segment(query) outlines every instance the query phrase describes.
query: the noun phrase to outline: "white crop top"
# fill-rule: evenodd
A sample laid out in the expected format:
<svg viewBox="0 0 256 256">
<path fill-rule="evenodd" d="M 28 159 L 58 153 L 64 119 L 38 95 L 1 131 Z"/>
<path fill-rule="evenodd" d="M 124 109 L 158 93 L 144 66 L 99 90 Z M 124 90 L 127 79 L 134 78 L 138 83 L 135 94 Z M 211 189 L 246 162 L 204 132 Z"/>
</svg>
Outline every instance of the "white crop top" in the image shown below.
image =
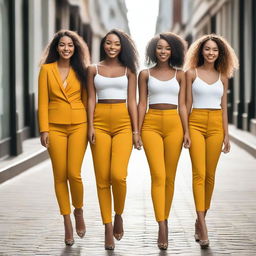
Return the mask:
<svg viewBox="0 0 256 256">
<path fill-rule="evenodd" d="M 94 78 L 94 83 L 98 99 L 127 99 L 128 80 L 127 75 L 127 68 L 125 69 L 125 73 L 123 76 L 113 77 L 107 77 L 103 76 L 98 73 L 98 67 L 99 66 L 95 65 L 97 73 Z"/>
<path fill-rule="evenodd" d="M 199 79 L 197 72 L 197 68 L 196 70 L 196 77 L 192 84 L 193 105 L 193 108 L 206 109 L 221 109 L 221 97 L 222 99 L 224 89 L 223 88 L 223 84 L 220 78 L 220 74 L 217 81 L 211 84 L 209 84 L 204 81 L 200 78 Z"/>
<path fill-rule="evenodd" d="M 164 81 L 158 79 L 150 75 L 150 72 L 148 68 L 148 76 L 149 74 L 148 81 L 148 92 L 149 104 L 169 104 L 178 105 L 178 98 L 180 87 L 180 86 L 176 78 L 177 70 L 176 68 L 175 76 L 172 79 Z"/>
</svg>

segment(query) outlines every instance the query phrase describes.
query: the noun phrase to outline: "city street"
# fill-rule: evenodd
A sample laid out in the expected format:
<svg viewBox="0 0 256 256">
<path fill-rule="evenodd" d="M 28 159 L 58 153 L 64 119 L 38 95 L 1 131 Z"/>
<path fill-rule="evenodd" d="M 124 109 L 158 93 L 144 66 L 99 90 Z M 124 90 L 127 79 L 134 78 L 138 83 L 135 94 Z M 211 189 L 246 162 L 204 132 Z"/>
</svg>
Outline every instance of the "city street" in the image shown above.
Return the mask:
<svg viewBox="0 0 256 256">
<path fill-rule="evenodd" d="M 188 151 L 184 149 L 181 157 L 177 173 L 175 195 L 169 221 L 169 247 L 167 251 L 160 252 L 156 243 L 158 229 L 154 217 L 150 193 L 150 179 L 148 167 L 143 151 L 133 151 L 129 166 L 129 174 L 127 182 L 128 190 L 125 211 L 123 216 L 125 232 L 122 240 L 116 243 L 116 248 L 114 252 L 104 251 L 104 228 L 101 222 L 90 150 L 88 146 L 82 169 L 85 191 L 84 208 L 87 231 L 85 238 L 81 239 L 75 234 L 75 244 L 71 248 L 64 245 L 63 219 L 59 214 L 54 192 L 50 161 L 47 160 L 16 177 L 0 185 L 0 245 L 0 255 L 9 255 L 13 256 L 24 255 L 75 255 L 98 256 L 110 255 L 114 256 L 165 255 L 199 256 L 206 255 L 236 255 L 243 256 L 256 255 L 256 159 L 233 143 L 231 154 L 221 156 L 217 172 L 216 183 L 212 204 L 207 219 L 210 243 L 210 248 L 206 250 L 201 250 L 199 245 L 193 239 L 194 230 L 195 214 L 191 186 L 191 169 Z"/>
</svg>

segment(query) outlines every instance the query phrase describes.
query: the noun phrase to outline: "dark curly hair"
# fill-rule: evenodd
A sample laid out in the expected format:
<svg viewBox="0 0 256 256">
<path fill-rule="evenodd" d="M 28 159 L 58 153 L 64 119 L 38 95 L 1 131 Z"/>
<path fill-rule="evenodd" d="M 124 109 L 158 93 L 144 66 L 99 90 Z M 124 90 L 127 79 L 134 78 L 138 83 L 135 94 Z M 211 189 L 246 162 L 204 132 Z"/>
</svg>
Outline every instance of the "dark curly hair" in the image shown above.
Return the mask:
<svg viewBox="0 0 256 256">
<path fill-rule="evenodd" d="M 217 44 L 219 52 L 219 55 L 214 64 L 215 69 L 222 74 L 228 77 L 229 78 L 233 76 L 233 74 L 234 70 L 238 69 L 239 65 L 238 60 L 235 53 L 233 49 L 226 40 L 222 37 L 218 35 L 214 34 L 208 34 L 210 35 L 205 35 L 196 40 L 190 47 L 187 53 L 186 58 L 185 66 L 184 67 L 185 71 L 189 69 L 194 69 L 204 64 L 204 58 L 202 53 L 205 43 L 210 40 L 215 42 Z"/>
<path fill-rule="evenodd" d="M 76 32 L 68 30 L 60 30 L 55 34 L 53 39 L 52 40 L 47 46 L 44 52 L 40 62 L 40 65 L 56 62 L 59 58 L 59 54 L 57 50 L 57 48 L 59 41 L 62 37 L 67 36 L 71 38 L 73 42 L 75 50 L 73 55 L 70 60 L 70 63 L 76 74 L 79 79 L 84 86 L 86 82 L 86 69 L 87 67 L 90 63 L 90 56 L 89 51 L 87 45 L 82 38 Z"/>
<path fill-rule="evenodd" d="M 119 38 L 121 45 L 121 50 L 118 56 L 119 61 L 126 67 L 127 67 L 134 73 L 136 73 L 139 65 L 138 62 L 138 53 L 135 44 L 128 34 L 118 29 L 111 29 L 113 30 L 109 31 L 101 41 L 100 46 L 100 59 L 101 61 L 105 59 L 106 57 L 106 53 L 104 49 L 104 44 L 108 35 L 113 34 L 114 34 Z"/>
<path fill-rule="evenodd" d="M 152 38 L 149 42 L 146 49 L 146 64 L 149 66 L 157 63 L 156 50 L 157 44 L 160 39 L 164 40 L 168 43 L 171 48 L 171 56 L 169 60 L 169 65 L 172 67 L 181 67 L 183 66 L 186 47 L 186 45 L 185 40 L 184 40 L 179 36 L 173 33 L 169 32 L 164 32 L 166 33 L 161 33 Z"/>
</svg>

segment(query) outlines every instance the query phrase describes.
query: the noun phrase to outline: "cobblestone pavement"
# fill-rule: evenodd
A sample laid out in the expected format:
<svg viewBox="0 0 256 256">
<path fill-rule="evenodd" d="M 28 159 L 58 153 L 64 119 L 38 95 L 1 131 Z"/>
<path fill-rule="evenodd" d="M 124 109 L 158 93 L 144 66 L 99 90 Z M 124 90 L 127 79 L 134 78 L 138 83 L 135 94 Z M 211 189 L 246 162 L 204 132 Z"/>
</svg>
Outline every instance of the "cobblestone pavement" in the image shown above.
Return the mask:
<svg viewBox="0 0 256 256">
<path fill-rule="evenodd" d="M 62 218 L 59 214 L 53 188 L 52 174 L 49 160 L 43 162 L 11 180 L 0 185 L 0 255 L 72 255 L 77 256 L 81 255 L 92 256 L 133 256 L 146 255 L 163 256 L 180 255 L 184 256 L 225 255 L 237 255 L 241 256 L 256 255 L 256 160 L 247 153 L 233 144 L 232 151 L 229 155 L 222 155 L 217 172 L 216 185 L 211 209 L 207 218 L 209 234 L 211 245 L 208 250 L 201 250 L 198 244 L 194 242 L 193 238 L 195 215 L 191 187 L 191 167 L 188 152 L 184 150 L 181 157 L 177 174 L 175 195 L 169 223 L 169 249 L 165 252 L 160 252 L 156 246 L 157 232 L 157 223 L 155 222 L 150 194 L 150 178 L 147 163 L 143 152 L 133 152 L 129 166 L 128 189 L 124 220 L 125 234 L 122 240 L 116 243 L 116 248 L 114 252 L 108 252 L 104 250 L 104 228 L 101 222 L 96 192 L 95 182 L 90 152 L 88 147 L 83 166 L 83 174 L 85 190 L 85 216 L 87 227 L 86 237 L 82 240 L 75 235 L 75 245 L 70 248 L 65 247 L 63 240 L 63 225 Z"/>
</svg>

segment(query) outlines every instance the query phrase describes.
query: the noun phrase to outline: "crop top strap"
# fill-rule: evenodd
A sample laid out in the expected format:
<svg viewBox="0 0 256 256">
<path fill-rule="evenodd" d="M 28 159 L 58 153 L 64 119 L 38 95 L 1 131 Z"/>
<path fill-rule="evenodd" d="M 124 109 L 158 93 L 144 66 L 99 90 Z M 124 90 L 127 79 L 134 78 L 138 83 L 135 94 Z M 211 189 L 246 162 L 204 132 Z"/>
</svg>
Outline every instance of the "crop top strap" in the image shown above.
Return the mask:
<svg viewBox="0 0 256 256">
<path fill-rule="evenodd" d="M 219 80 L 221 80 L 221 71 L 219 74 Z"/>
<path fill-rule="evenodd" d="M 177 69 L 175 69 L 175 77 L 174 75 L 175 79 L 177 74 Z"/>
<path fill-rule="evenodd" d="M 127 66 L 125 69 L 125 77 L 127 74 Z"/>
<path fill-rule="evenodd" d="M 151 70 L 147 69 L 148 73 L 148 76 L 150 76 L 150 71 Z"/>
<path fill-rule="evenodd" d="M 96 72 L 98 75 L 98 66 L 99 65 L 95 64 Z"/>
<path fill-rule="evenodd" d="M 198 75 L 197 68 L 195 68 L 196 77 L 198 77 Z"/>
</svg>

